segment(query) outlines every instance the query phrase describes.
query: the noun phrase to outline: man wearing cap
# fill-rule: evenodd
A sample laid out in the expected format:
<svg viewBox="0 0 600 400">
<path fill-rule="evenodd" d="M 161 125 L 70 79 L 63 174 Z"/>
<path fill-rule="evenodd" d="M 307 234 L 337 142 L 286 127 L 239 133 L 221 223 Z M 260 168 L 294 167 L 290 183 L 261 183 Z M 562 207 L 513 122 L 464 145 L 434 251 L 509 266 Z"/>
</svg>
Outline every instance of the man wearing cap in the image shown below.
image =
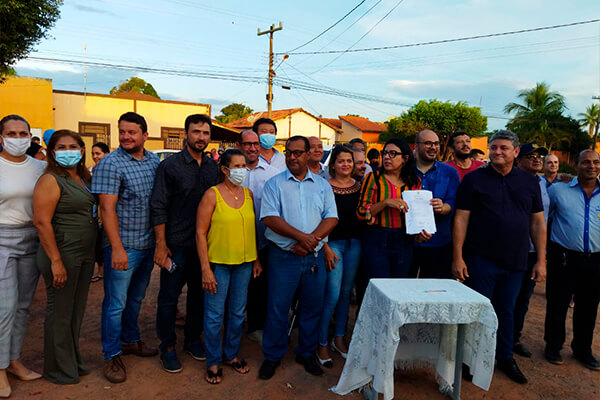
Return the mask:
<svg viewBox="0 0 600 400">
<path fill-rule="evenodd" d="M 562 182 L 552 184 L 549 189 L 550 207 L 550 216 L 553 220 L 551 228 L 548 263 L 548 281 L 546 287 L 547 307 L 546 311 L 544 339 L 546 343 L 544 354 L 548 362 L 561 365 L 563 361 L 560 352 L 565 340 L 565 322 L 571 298 L 574 294 L 575 303 L 573 313 L 573 338 L 571 345 L 574 357 L 588 369 L 600 371 L 600 362 L 592 355 L 592 343 L 600 296 L 600 181 L 598 177 L 600 170 L 600 156 L 589 148 L 578 154 L 575 160 L 576 177 L 570 183 Z"/>
<path fill-rule="evenodd" d="M 521 289 L 517 298 L 514 313 L 514 344 L 513 351 L 517 354 L 529 358 L 532 354 L 520 340 L 526 314 L 528 310 L 529 302 L 532 293 L 536 283 L 533 274 L 533 268 L 537 260 L 537 254 L 534 245 L 530 238 L 529 243 L 529 251 L 527 261 L 527 270 L 523 278 Z M 542 176 L 537 174 L 542 170 L 543 163 L 543 159 L 548 153 L 547 149 L 531 142 L 521 145 L 517 160 L 517 166 L 522 170 L 530 174 L 535 177 L 540 188 L 546 224 L 548 220 L 549 200 L 545 179 Z"/>
<path fill-rule="evenodd" d="M 544 281 L 546 273 L 545 257 L 546 239 L 546 227 L 540 188 L 536 179 L 530 174 L 514 166 L 514 161 L 519 153 L 518 137 L 511 131 L 503 130 L 494 134 L 490 139 L 489 152 L 490 162 L 487 167 L 478 169 L 466 175 L 459 186 L 455 206 L 455 216 L 453 228 L 453 272 L 456 278 L 490 299 L 498 318 L 496 357 L 496 367 L 517 383 L 526 383 L 527 379 L 519 369 L 513 357 L 514 333 L 514 314 L 515 304 L 526 272 L 530 236 L 533 241 L 537 256 L 531 277 L 538 281 Z"/>
</svg>

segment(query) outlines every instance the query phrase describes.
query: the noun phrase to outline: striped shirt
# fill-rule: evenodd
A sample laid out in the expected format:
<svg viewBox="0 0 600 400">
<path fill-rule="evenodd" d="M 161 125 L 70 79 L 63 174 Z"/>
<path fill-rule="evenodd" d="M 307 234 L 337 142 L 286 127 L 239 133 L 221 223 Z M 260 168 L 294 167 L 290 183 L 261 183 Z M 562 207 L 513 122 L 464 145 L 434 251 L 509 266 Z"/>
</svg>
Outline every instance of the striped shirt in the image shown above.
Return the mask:
<svg viewBox="0 0 600 400">
<path fill-rule="evenodd" d="M 361 189 L 360 201 L 357 210 L 357 215 L 359 219 L 368 222 L 367 211 L 372 205 L 390 198 L 401 198 L 401 193 L 405 190 L 410 190 L 407 185 L 400 187 L 394 185 L 386 179 L 383 173 L 378 173 L 374 172 L 368 174 L 363 181 Z M 404 226 L 404 214 L 395 208 L 385 207 L 382 211 L 372 218 L 370 224 L 386 228 L 400 228 Z M 420 184 L 411 189 L 416 190 L 420 189 Z"/>
</svg>

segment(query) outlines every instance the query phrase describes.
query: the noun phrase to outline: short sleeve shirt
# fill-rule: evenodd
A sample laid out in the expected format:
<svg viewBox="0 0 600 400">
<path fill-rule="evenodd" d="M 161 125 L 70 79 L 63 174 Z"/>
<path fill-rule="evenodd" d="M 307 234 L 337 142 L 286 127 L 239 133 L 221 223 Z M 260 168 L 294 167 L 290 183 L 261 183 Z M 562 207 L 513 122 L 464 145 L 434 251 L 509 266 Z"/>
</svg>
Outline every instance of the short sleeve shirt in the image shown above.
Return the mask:
<svg viewBox="0 0 600 400">
<path fill-rule="evenodd" d="M 530 220 L 533 213 L 543 212 L 543 207 L 539 183 L 534 176 L 515 167 L 508 174 L 504 176 L 494 170 L 490 165 L 476 170 L 466 175 L 458 188 L 456 203 L 456 209 L 466 210 L 470 211 L 470 215 L 465 245 L 465 256 L 472 254 L 487 258 L 505 269 L 517 271 L 523 271 L 527 269 L 527 260 L 529 247 L 530 227 Z"/>
<path fill-rule="evenodd" d="M 120 147 L 103 158 L 96 167 L 92 181 L 92 192 L 96 194 L 105 194 L 118 195 L 116 209 L 119 225 L 119 232 L 123 246 L 140 250 L 154 247 L 154 235 L 150 220 L 150 200 L 156 170 L 160 162 L 158 156 L 151 152 L 145 150 L 142 160 L 137 160 Z M 104 240 L 104 247 L 109 246 L 108 240 Z"/>
</svg>

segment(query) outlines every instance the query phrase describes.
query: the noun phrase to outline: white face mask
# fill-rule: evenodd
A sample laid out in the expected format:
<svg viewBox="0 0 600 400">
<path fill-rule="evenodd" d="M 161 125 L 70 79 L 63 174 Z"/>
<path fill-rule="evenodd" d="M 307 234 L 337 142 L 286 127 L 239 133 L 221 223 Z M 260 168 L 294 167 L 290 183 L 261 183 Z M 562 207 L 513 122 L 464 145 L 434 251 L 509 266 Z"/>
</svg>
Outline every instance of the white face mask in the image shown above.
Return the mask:
<svg viewBox="0 0 600 400">
<path fill-rule="evenodd" d="M 19 157 L 24 155 L 30 146 L 31 142 L 30 138 L 11 138 L 3 137 L 3 149 L 7 151 L 11 156 L 15 157 Z"/>
<path fill-rule="evenodd" d="M 227 178 L 231 181 L 230 182 L 237 186 L 241 185 L 248 172 L 248 168 L 237 168 L 233 169 L 229 169 L 230 173 L 229 177 Z"/>
</svg>

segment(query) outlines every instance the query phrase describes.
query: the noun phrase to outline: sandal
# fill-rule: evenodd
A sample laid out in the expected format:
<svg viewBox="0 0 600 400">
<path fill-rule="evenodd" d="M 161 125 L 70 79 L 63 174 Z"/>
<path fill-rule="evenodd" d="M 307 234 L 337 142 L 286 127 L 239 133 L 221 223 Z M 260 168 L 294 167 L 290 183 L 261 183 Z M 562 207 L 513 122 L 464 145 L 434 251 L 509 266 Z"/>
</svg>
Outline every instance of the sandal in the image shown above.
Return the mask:
<svg viewBox="0 0 600 400">
<path fill-rule="evenodd" d="M 249 370 L 243 371 L 244 367 L 248 366 L 247 365 L 247 363 L 244 359 L 233 362 L 224 362 L 224 364 L 231 367 L 237 372 L 241 374 L 246 374 L 250 371 Z"/>
<path fill-rule="evenodd" d="M 221 383 L 221 379 L 219 379 L 223 376 L 222 372 L 222 368 L 218 368 L 217 372 L 213 372 L 212 370 L 208 369 L 207 370 L 207 374 L 205 378 L 206 381 L 210 384 L 219 384 Z"/>
<path fill-rule="evenodd" d="M 104 278 L 103 277 L 102 275 L 95 275 L 91 278 L 91 282 L 97 282 Z"/>
</svg>

